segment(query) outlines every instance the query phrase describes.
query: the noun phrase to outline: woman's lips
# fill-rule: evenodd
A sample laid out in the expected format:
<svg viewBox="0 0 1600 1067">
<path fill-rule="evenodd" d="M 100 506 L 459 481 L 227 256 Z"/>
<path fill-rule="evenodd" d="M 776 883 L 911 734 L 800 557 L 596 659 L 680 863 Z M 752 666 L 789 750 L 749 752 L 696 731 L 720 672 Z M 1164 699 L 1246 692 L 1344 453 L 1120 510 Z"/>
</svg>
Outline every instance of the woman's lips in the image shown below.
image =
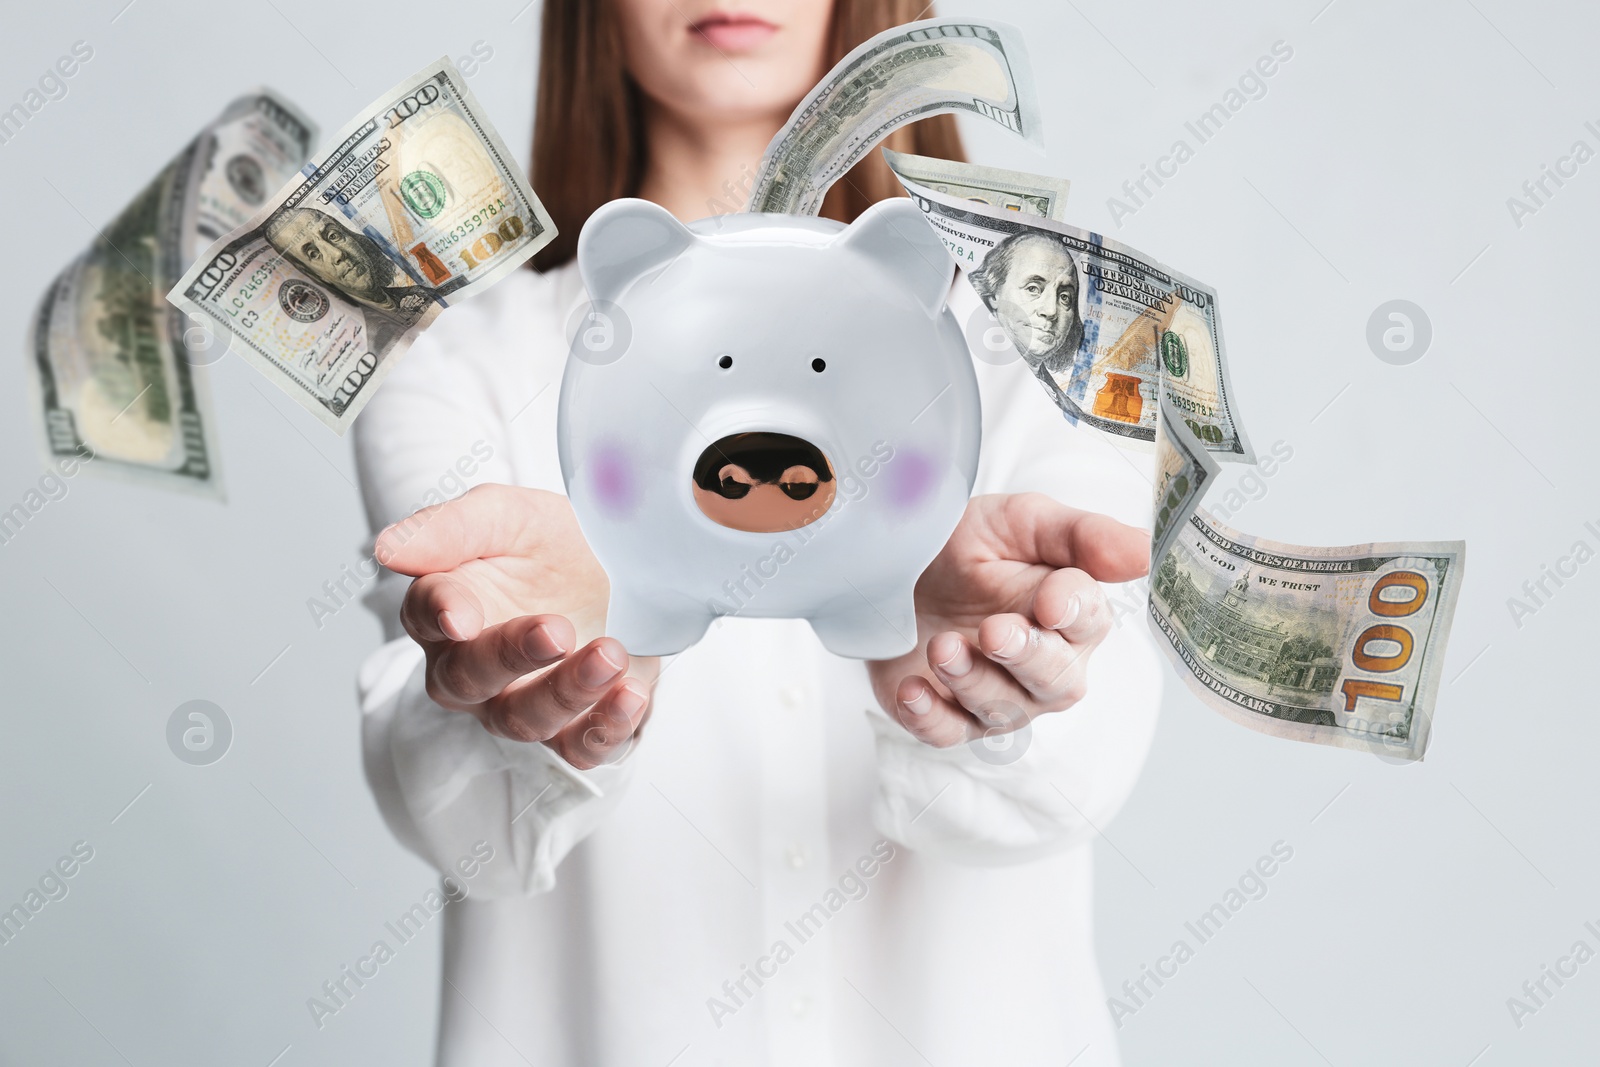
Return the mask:
<svg viewBox="0 0 1600 1067">
<path fill-rule="evenodd" d="M 762 19 L 747 15 L 717 13 L 703 19 L 691 27 L 692 32 L 719 50 L 725 52 L 741 52 L 750 50 L 764 43 L 777 31 L 778 27 Z"/>
</svg>

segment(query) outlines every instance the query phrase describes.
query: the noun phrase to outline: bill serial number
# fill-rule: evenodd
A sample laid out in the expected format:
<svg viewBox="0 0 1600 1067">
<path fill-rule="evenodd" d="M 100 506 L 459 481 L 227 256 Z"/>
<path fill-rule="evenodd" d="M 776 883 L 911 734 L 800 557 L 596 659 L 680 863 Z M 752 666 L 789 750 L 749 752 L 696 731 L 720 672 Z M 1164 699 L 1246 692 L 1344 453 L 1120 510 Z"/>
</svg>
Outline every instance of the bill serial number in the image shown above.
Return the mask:
<svg viewBox="0 0 1600 1067">
<path fill-rule="evenodd" d="M 495 202 L 482 208 L 445 234 L 435 249 L 436 253 L 443 253 L 485 225 L 488 220 L 506 210 L 507 206 L 502 198 L 497 198 Z"/>
</svg>

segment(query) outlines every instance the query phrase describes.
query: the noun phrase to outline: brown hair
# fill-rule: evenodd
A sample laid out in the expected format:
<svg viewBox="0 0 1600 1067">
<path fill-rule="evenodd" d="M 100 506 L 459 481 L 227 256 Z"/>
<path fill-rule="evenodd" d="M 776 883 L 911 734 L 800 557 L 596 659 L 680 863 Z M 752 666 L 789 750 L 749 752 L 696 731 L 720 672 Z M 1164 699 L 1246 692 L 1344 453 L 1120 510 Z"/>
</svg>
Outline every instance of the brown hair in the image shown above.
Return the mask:
<svg viewBox="0 0 1600 1067">
<path fill-rule="evenodd" d="M 601 0 L 544 0 L 531 180 L 560 234 L 531 261 L 540 272 L 563 265 L 575 257 L 579 233 L 590 215 L 609 200 L 636 195 L 644 172 L 646 148 L 641 91 L 626 70 L 623 47 L 616 19 Z M 829 69 L 863 41 L 892 27 L 933 14 L 920 0 L 835 0 L 825 56 Z M 848 224 L 877 201 L 903 193 L 879 152 L 873 151 L 829 190 L 820 214 Z M 896 130 L 884 143 L 895 150 L 954 160 L 966 160 L 954 115 L 939 115 Z"/>
</svg>

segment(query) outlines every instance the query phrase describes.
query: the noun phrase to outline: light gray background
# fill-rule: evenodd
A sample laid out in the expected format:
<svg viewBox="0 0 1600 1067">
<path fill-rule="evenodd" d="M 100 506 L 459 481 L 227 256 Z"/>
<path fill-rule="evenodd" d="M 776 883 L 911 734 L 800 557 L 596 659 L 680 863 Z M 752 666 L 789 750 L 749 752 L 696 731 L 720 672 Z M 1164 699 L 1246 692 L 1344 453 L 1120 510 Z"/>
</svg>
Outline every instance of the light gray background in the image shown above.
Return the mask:
<svg viewBox="0 0 1600 1067">
<path fill-rule="evenodd" d="M 1071 215 L 1218 287 L 1241 410 L 1259 452 L 1283 440 L 1295 454 L 1232 524 L 1275 539 L 1312 543 L 1465 538 L 1470 558 L 1427 763 L 1412 766 L 1264 737 L 1228 724 L 1171 681 L 1153 754 L 1135 795 L 1098 844 L 1099 956 L 1110 991 L 1154 961 L 1280 839 L 1294 858 L 1120 1030 L 1128 1064 L 1546 1064 L 1590 1061 L 1600 1029 L 1600 962 L 1591 962 L 1519 1030 L 1505 1001 L 1600 921 L 1600 868 L 1595 859 L 1597 711 L 1590 687 L 1600 562 L 1591 562 L 1518 628 L 1506 601 L 1600 522 L 1592 449 L 1579 444 L 1600 381 L 1591 329 L 1600 160 L 1590 163 L 1519 229 L 1505 202 L 1580 137 L 1600 149 L 1593 6 L 1484 0 L 1185 3 L 1015 1 L 966 5 L 1027 27 L 1047 119 L 1048 161 L 988 128 L 968 127 L 975 159 L 1072 178 Z M 305 601 L 360 554 L 364 530 L 348 447 L 232 356 L 213 375 L 228 502 L 224 505 L 80 477 L 1 551 L 0 906 L 8 907 L 81 838 L 96 856 L 0 955 L 0 1062 L 11 1063 L 425 1064 L 431 1056 L 438 928 L 406 949 L 319 1033 L 304 1002 L 433 882 L 383 828 L 360 774 L 353 673 L 379 632 L 358 606 L 315 628 Z M 12 357 L 0 406 L 0 510 L 19 500 L 40 474 L 21 348 L 28 314 L 47 282 L 227 100 L 259 82 L 280 88 L 332 132 L 377 94 L 440 54 L 495 49 L 471 84 L 518 156 L 529 146 L 537 13 L 519 1 L 363 4 L 276 0 L 260 7 L 152 0 L 11 7 L 0 46 L 0 107 L 12 104 L 80 38 L 96 55 L 0 155 L 5 234 L 0 332 Z M 1106 200 L 1153 162 L 1278 39 L 1294 58 L 1134 216 L 1113 228 Z M 185 766 L 166 748 L 165 725 L 174 707 L 200 697 L 224 706 L 236 731 L 231 751 L 211 767 Z M 1422 305 L 1435 328 L 1431 351 L 1409 367 L 1380 363 L 1364 341 L 1372 309 L 1396 297 Z"/>
</svg>

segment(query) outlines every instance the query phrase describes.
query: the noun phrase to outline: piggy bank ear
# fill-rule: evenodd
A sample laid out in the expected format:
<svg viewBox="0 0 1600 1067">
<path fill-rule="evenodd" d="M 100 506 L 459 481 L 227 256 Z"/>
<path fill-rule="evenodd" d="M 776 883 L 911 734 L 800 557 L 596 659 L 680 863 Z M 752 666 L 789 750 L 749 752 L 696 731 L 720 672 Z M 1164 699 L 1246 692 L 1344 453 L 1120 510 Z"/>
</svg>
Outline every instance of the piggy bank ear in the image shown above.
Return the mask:
<svg viewBox="0 0 1600 1067">
<path fill-rule="evenodd" d="M 907 198 L 893 198 L 878 202 L 865 212 L 835 240 L 835 244 L 856 251 L 872 260 L 891 276 L 909 288 L 919 302 L 932 316 L 944 306 L 951 282 L 954 263 L 942 242 L 916 206 Z"/>
<path fill-rule="evenodd" d="M 592 300 L 614 302 L 634 282 L 645 275 L 669 264 L 696 240 L 695 236 L 667 210 L 649 201 L 629 198 L 608 202 L 591 216 L 580 234 L 577 255 L 580 273 Z"/>
</svg>

